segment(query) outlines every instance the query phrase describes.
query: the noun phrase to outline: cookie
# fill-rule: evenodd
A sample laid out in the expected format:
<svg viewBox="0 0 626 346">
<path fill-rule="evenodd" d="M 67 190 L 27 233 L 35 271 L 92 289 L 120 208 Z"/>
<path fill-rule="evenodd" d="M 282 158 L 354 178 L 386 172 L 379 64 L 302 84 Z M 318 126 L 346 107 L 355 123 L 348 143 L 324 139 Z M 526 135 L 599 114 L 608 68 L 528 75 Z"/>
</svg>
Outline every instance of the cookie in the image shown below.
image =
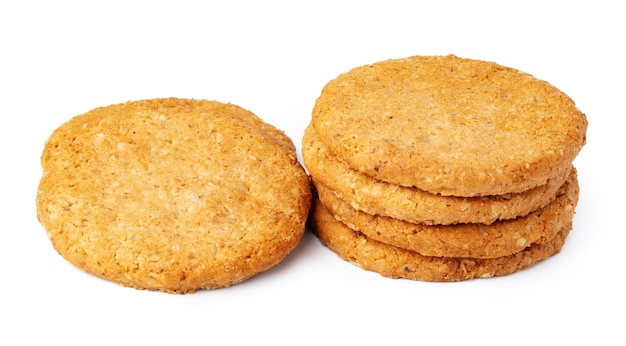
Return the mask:
<svg viewBox="0 0 626 346">
<path fill-rule="evenodd" d="M 490 259 L 461 258 L 424 256 L 414 252 L 376 241 L 358 232 L 351 229 L 336 219 L 318 200 L 314 199 L 311 214 L 311 225 L 320 241 L 341 258 L 366 270 L 376 272 L 385 277 L 427 281 L 449 282 L 506 275 L 531 267 L 539 261 L 546 259 L 560 252 L 567 236 L 571 229 L 571 223 L 562 228 L 553 238 L 542 244 L 533 244 L 516 254 Z"/>
<path fill-rule="evenodd" d="M 276 265 L 298 244 L 304 231 L 311 200 L 310 180 L 297 158 L 293 143 L 285 134 L 241 107 L 214 101 L 169 98 L 130 102 L 97 108 L 71 119 L 53 132 L 45 144 L 41 159 L 43 171 L 37 194 L 37 215 L 56 251 L 75 266 L 100 277 L 129 287 L 180 293 L 190 293 L 200 289 L 213 289 L 237 284 Z"/>
<path fill-rule="evenodd" d="M 322 186 L 316 186 L 320 202 L 340 221 L 350 228 L 363 234 L 369 238 L 401 248 L 413 251 L 425 256 L 448 257 L 495 258 L 517 253 L 534 243 L 541 244 L 552 238 L 555 234 L 572 221 L 579 194 L 579 188 L 575 168 L 567 181 L 557 193 L 558 197 L 546 206 L 527 215 L 516 219 L 496 222 L 489 225 L 469 223 L 441 226 L 434 226 L 411 223 L 392 218 L 368 214 L 351 208 L 347 203 L 336 197 L 333 191 Z"/>
<path fill-rule="evenodd" d="M 303 161 L 315 183 L 332 190 L 338 197 L 347 202 L 355 209 L 371 214 L 391 217 L 414 223 L 436 225 L 443 225 L 459 223 L 476 223 L 489 224 L 499 220 L 513 219 L 545 206 L 555 198 L 556 191 L 562 186 L 569 174 L 570 169 L 564 170 L 545 184 L 520 193 L 508 193 L 503 195 L 471 197 L 442 196 L 411 187 L 406 187 L 380 181 L 353 169 L 333 155 L 327 149 L 316 137 L 315 129 L 310 125 L 306 128 L 302 141 Z"/>
<path fill-rule="evenodd" d="M 319 139 L 331 152 L 356 170 L 385 182 L 416 188 L 436 194 L 464 197 L 520 193 L 542 185 L 566 171 L 586 141 L 587 120 L 569 97 L 555 87 L 526 73 L 491 62 L 449 56 L 418 56 L 383 61 L 355 68 L 338 76 L 324 87 L 313 108 L 311 122 Z"/>
</svg>

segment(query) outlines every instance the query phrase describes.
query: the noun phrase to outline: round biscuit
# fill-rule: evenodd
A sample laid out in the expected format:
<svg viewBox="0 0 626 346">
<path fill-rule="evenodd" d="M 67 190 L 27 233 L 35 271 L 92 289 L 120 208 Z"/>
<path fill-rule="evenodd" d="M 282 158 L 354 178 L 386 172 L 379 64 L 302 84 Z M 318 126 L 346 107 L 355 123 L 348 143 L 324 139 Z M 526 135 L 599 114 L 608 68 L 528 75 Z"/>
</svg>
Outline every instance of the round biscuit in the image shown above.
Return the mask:
<svg viewBox="0 0 626 346">
<path fill-rule="evenodd" d="M 297 159 L 293 144 L 285 134 L 241 107 L 214 101 L 170 98 L 128 102 L 95 109 L 73 118 L 55 130 L 45 144 L 41 159 L 43 171 L 37 194 L 37 214 L 55 249 L 72 264 L 88 272 L 125 286 L 179 293 L 190 293 L 200 289 L 212 289 L 237 284 L 279 263 L 299 242 L 303 233 L 311 199 L 310 179 Z"/>
<path fill-rule="evenodd" d="M 385 182 L 417 188 L 434 193 L 465 197 L 523 192 L 543 184 L 568 169 L 586 141 L 587 121 L 572 99 L 555 87 L 526 73 L 491 62 L 449 56 L 418 56 L 383 61 L 355 68 L 338 76 L 324 87 L 313 108 L 312 123 L 320 140 L 336 155 L 355 169 Z"/>
</svg>

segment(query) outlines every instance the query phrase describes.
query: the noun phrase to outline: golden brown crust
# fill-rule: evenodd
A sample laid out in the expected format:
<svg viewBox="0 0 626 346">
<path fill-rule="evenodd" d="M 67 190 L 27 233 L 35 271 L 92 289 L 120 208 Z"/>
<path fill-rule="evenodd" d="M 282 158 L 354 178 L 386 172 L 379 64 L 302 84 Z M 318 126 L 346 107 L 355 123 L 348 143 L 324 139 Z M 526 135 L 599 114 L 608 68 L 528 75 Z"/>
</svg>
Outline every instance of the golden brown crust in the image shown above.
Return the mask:
<svg viewBox="0 0 626 346">
<path fill-rule="evenodd" d="M 495 258 L 517 253 L 534 243 L 541 244 L 552 238 L 555 234 L 572 221 L 579 194 L 579 188 L 575 168 L 564 186 L 558 191 L 556 199 L 546 206 L 527 215 L 513 220 L 499 221 L 489 225 L 477 224 L 459 224 L 444 226 L 433 226 L 410 223 L 397 219 L 368 214 L 351 208 L 347 203 L 336 197 L 332 191 L 322 186 L 317 187 L 320 202 L 340 221 L 352 229 L 359 232 L 372 239 L 401 248 L 411 250 L 426 256 L 449 257 Z"/>
<path fill-rule="evenodd" d="M 275 265 L 297 245 L 303 233 L 311 197 L 309 178 L 297 160 L 294 147 L 287 136 L 242 108 L 213 101 L 172 99 L 136 101 L 99 108 L 73 118 L 53 132 L 46 144 L 42 156 L 43 174 L 37 194 L 38 218 L 45 228 L 55 249 L 70 262 L 86 271 L 123 285 L 138 288 L 182 293 L 229 286 L 240 282 Z"/>
<path fill-rule="evenodd" d="M 328 83 L 317 100 L 312 113 L 312 124 L 321 140 L 328 149 L 355 169 L 385 182 L 417 188 L 442 195 L 477 196 L 522 192 L 544 184 L 567 169 L 585 142 L 587 120 L 568 96 L 551 85 L 526 73 L 489 62 L 451 56 L 417 56 L 380 62 L 352 69 Z"/>
<path fill-rule="evenodd" d="M 354 231 L 335 219 L 332 215 L 319 201 L 314 199 L 310 221 L 313 229 L 322 243 L 337 254 L 341 258 L 366 270 L 376 272 L 383 276 L 393 278 L 402 278 L 414 280 L 449 282 L 506 275 L 531 267 L 537 262 L 559 253 L 571 228 L 571 223 L 567 225 L 548 241 L 542 244 L 534 244 L 515 254 L 491 259 L 485 259 L 423 256 L 417 253 L 373 240 L 358 232 Z"/>
<path fill-rule="evenodd" d="M 434 225 L 443 225 L 459 223 L 476 223 L 489 224 L 499 220 L 511 219 L 525 215 L 550 203 L 556 196 L 556 192 L 568 177 L 571 167 L 550 180 L 544 185 L 536 187 L 524 192 L 493 196 L 469 197 L 442 196 L 414 188 L 382 182 L 353 169 L 333 155 L 327 149 L 316 137 L 314 128 L 309 125 L 305 131 L 302 142 L 302 151 L 304 163 L 317 186 L 322 185 L 331 190 L 340 198 L 351 205 L 355 209 L 371 214 L 390 217 L 414 223 Z"/>
</svg>

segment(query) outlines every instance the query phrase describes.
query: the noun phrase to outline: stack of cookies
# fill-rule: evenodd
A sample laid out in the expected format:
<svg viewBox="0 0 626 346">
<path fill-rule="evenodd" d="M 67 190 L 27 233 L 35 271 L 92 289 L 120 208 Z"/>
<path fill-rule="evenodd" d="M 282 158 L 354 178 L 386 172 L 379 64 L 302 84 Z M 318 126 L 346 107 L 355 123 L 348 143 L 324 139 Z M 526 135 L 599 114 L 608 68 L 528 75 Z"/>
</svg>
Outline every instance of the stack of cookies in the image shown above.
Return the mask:
<svg viewBox="0 0 626 346">
<path fill-rule="evenodd" d="M 526 73 L 490 62 L 452 56 L 420 56 L 384 61 L 350 70 L 328 83 L 317 100 L 302 141 L 302 155 L 316 190 L 310 218 L 312 228 L 322 242 L 342 258 L 364 268 L 388 277 L 430 281 L 455 281 L 509 274 L 526 268 L 559 252 L 570 230 L 579 194 L 577 177 L 573 162 L 586 140 L 587 119 L 568 96 L 553 86 Z"/>
</svg>

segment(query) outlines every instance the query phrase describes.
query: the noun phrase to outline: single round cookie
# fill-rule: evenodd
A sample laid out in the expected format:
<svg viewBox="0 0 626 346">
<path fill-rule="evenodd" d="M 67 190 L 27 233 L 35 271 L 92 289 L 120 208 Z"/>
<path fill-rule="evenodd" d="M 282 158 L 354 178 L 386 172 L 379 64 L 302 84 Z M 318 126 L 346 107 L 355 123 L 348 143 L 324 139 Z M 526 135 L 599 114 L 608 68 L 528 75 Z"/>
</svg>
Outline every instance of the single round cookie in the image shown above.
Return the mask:
<svg viewBox="0 0 626 346">
<path fill-rule="evenodd" d="M 37 214 L 55 249 L 67 260 L 83 270 L 125 286 L 179 293 L 190 293 L 200 289 L 212 289 L 237 284 L 277 264 L 297 245 L 303 233 L 311 199 L 310 180 L 297 158 L 293 144 L 285 134 L 238 106 L 211 101 L 169 98 L 128 102 L 95 109 L 73 118 L 54 131 L 46 143 L 41 159 L 43 171 L 37 194 Z"/>
<path fill-rule="evenodd" d="M 318 201 L 314 199 L 312 209 L 311 225 L 321 242 L 341 258 L 366 270 L 376 272 L 385 277 L 427 281 L 449 282 L 506 275 L 528 268 L 540 261 L 559 253 L 571 228 L 571 223 L 567 225 L 548 241 L 542 244 L 533 244 L 516 254 L 490 259 L 439 257 L 423 256 L 417 253 L 379 242 L 351 229 L 333 217 L 331 213 Z"/>
<path fill-rule="evenodd" d="M 527 215 L 516 219 L 496 222 L 489 225 L 471 223 L 442 226 L 415 224 L 388 217 L 372 215 L 356 210 L 336 196 L 332 191 L 322 186 L 316 186 L 320 202 L 340 221 L 350 228 L 372 239 L 401 248 L 413 251 L 425 256 L 449 257 L 492 258 L 505 256 L 517 253 L 534 243 L 542 244 L 550 239 L 573 219 L 579 194 L 579 188 L 575 169 L 567 181 L 557 193 L 558 197 L 546 206 Z"/>
<path fill-rule="evenodd" d="M 448 56 L 418 56 L 384 61 L 355 68 L 337 77 L 325 86 L 315 104 L 312 114 L 312 124 L 319 138 L 329 150 L 355 169 L 385 182 L 417 188 L 434 193 L 464 197 L 523 192 L 543 184 L 568 169 L 586 141 L 587 120 L 569 97 L 553 86 L 526 73 L 490 62 Z"/>
<path fill-rule="evenodd" d="M 490 224 L 499 220 L 513 219 L 545 206 L 556 197 L 556 192 L 563 184 L 570 173 L 570 169 L 564 170 L 545 184 L 520 193 L 510 193 L 502 195 L 474 197 L 466 197 L 444 196 L 428 192 L 415 188 L 386 183 L 354 170 L 331 153 L 327 149 L 316 137 L 314 128 L 309 125 L 305 131 L 302 142 L 302 151 L 304 163 L 317 186 L 322 185 L 331 190 L 340 198 L 351 205 L 355 209 L 371 214 L 391 217 L 413 223 L 433 225 L 444 225 L 460 223 L 475 223 Z"/>
</svg>

